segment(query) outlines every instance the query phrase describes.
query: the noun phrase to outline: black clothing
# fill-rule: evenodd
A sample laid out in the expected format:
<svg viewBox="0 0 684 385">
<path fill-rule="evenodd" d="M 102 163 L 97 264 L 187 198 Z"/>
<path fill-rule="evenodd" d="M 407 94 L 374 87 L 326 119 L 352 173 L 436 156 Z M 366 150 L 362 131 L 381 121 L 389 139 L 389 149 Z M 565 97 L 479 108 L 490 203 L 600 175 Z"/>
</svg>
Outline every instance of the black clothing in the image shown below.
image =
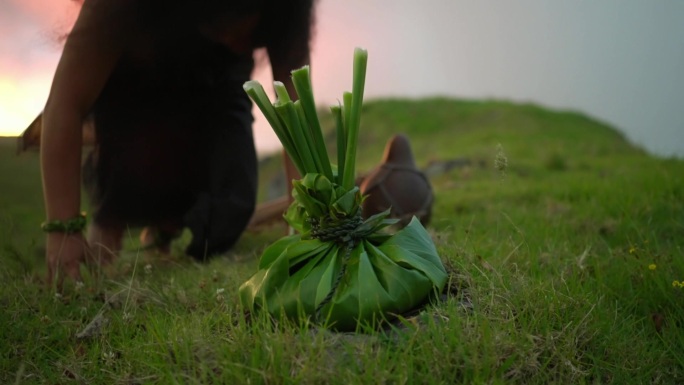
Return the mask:
<svg viewBox="0 0 684 385">
<path fill-rule="evenodd" d="M 225 251 L 233 245 L 246 226 L 255 206 L 257 183 L 257 163 L 251 128 L 252 123 L 251 104 L 242 87 L 249 78 L 253 67 L 253 57 L 235 55 L 224 46 L 209 40 L 193 28 L 164 31 L 152 40 L 152 52 L 143 58 L 127 53 L 122 57 L 92 109 L 97 141 L 96 146 L 84 165 L 84 183 L 92 201 L 95 222 L 101 225 L 128 226 L 145 226 L 161 224 L 189 227 L 194 238 L 186 251 L 198 260 Z"/>
</svg>

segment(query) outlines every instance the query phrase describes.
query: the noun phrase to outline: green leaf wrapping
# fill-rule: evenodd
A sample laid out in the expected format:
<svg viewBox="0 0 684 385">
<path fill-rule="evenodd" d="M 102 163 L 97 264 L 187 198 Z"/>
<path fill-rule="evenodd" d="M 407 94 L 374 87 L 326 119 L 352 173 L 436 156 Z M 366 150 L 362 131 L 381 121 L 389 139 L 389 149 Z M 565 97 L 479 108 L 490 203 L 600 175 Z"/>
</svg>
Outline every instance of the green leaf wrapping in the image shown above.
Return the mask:
<svg viewBox="0 0 684 385">
<path fill-rule="evenodd" d="M 243 305 L 252 310 L 264 310 L 276 317 L 285 316 L 294 319 L 319 316 L 318 321 L 338 330 L 355 330 L 359 324 L 370 324 L 407 311 L 421 304 L 435 291 L 441 291 L 447 280 L 447 275 L 431 239 L 419 221 L 415 217 L 407 227 L 390 236 L 380 230 L 394 221 L 386 219 L 387 213 L 378 214 L 362 222 L 346 233 L 347 239 L 342 236 L 337 240 L 322 240 L 314 238 L 310 213 L 315 213 L 316 218 L 327 218 L 317 222 L 319 229 L 333 228 L 359 214 L 361 197 L 357 187 L 347 191 L 331 182 L 321 174 L 308 174 L 301 180 L 295 182 L 295 201 L 286 218 L 300 233 L 279 240 L 265 250 L 261 258 L 257 273 L 240 287 L 240 298 Z M 335 284 L 345 263 L 346 268 L 335 289 Z M 319 306 L 332 292 L 332 297 L 321 307 Z M 348 251 L 348 245 L 354 246 Z"/>
<path fill-rule="evenodd" d="M 252 311 L 265 311 L 276 317 L 309 318 L 339 330 L 353 330 L 364 324 L 373 324 L 410 310 L 423 303 L 432 294 L 442 290 L 447 280 L 447 275 L 431 239 L 416 217 L 403 229 L 392 235 L 382 230 L 397 221 L 388 218 L 389 210 L 363 220 L 361 210 L 363 198 L 355 184 L 355 158 L 366 70 L 367 51 L 355 49 L 353 92 L 344 94 L 342 106 L 333 107 L 337 129 L 338 166 L 332 165 L 327 154 L 316 111 L 308 66 L 292 71 L 292 78 L 300 100 L 293 103 L 281 82 L 275 85 L 280 101 L 272 106 L 261 85 L 255 82 L 246 82 L 244 89 L 265 115 L 297 168 L 304 176 L 293 184 L 293 202 L 284 217 L 298 233 L 278 240 L 264 251 L 256 273 L 239 288 L 241 304 Z"/>
<path fill-rule="evenodd" d="M 321 315 L 326 325 L 339 330 L 355 330 L 359 324 L 371 324 L 395 314 L 400 314 L 412 309 L 424 302 L 432 292 L 442 290 L 447 280 L 447 275 L 429 236 L 418 220 L 414 218 L 408 226 L 382 241 L 365 240 L 358 243 L 353 249 L 347 264 L 346 272 L 329 303 L 321 309 Z M 265 310 L 277 317 L 286 316 L 293 319 L 314 315 L 319 304 L 329 293 L 340 270 L 345 252 L 344 248 L 334 242 L 326 242 L 315 239 L 307 240 L 298 234 L 283 238 L 265 250 L 257 273 L 240 287 L 240 299 L 243 304 L 254 310 Z"/>
</svg>

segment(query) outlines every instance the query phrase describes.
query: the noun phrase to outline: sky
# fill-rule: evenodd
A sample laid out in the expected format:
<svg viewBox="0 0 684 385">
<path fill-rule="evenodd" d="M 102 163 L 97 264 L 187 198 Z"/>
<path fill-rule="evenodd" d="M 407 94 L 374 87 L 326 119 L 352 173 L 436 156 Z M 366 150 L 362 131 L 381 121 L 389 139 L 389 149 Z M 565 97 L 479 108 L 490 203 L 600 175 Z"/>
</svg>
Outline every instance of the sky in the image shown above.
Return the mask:
<svg viewBox="0 0 684 385">
<path fill-rule="evenodd" d="M 580 111 L 616 127 L 633 142 L 656 155 L 684 157 L 684 22 L 684 2 L 676 0 L 507 0 L 319 0 L 311 63 L 314 92 L 319 103 L 333 104 L 351 85 L 353 47 L 360 46 L 369 51 L 366 98 L 446 96 L 473 99 L 502 99 L 517 102 L 532 102 L 555 109 Z M 69 0 L 0 0 L 0 135 L 18 135 L 43 108 L 61 48 L 56 37 L 67 31 L 74 19 L 76 9 Z M 256 146 L 262 153 L 277 148 L 278 142 L 256 109 Z M 270 81 L 268 69 L 261 68 L 254 76 L 265 84 Z"/>
</svg>

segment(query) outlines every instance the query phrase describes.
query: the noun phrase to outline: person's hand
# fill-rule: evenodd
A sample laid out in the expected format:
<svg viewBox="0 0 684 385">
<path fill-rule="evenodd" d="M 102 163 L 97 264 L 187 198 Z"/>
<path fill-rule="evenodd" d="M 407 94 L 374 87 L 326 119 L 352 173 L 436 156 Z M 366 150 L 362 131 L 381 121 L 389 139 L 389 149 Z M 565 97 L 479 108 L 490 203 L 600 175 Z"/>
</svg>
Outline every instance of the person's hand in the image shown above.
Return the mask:
<svg viewBox="0 0 684 385">
<path fill-rule="evenodd" d="M 85 263 L 89 247 L 82 233 L 51 232 L 47 234 L 46 245 L 46 258 L 48 269 L 47 281 L 49 285 L 53 285 L 53 279 L 57 278 L 57 287 L 61 288 L 65 276 L 77 281 L 81 281 L 80 267 L 81 263 Z"/>
</svg>

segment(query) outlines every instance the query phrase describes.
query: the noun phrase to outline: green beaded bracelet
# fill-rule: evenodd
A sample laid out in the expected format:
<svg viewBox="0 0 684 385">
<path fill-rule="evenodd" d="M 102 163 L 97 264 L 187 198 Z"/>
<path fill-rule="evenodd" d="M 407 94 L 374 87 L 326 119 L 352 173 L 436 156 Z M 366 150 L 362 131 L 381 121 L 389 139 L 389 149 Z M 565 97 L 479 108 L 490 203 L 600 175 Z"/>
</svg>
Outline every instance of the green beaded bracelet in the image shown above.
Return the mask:
<svg viewBox="0 0 684 385">
<path fill-rule="evenodd" d="M 76 233 L 80 232 L 84 230 L 86 226 L 86 213 L 84 212 L 77 217 L 65 221 L 57 220 L 49 221 L 41 224 L 41 229 L 45 232 L 55 232 L 72 233 Z"/>
</svg>

